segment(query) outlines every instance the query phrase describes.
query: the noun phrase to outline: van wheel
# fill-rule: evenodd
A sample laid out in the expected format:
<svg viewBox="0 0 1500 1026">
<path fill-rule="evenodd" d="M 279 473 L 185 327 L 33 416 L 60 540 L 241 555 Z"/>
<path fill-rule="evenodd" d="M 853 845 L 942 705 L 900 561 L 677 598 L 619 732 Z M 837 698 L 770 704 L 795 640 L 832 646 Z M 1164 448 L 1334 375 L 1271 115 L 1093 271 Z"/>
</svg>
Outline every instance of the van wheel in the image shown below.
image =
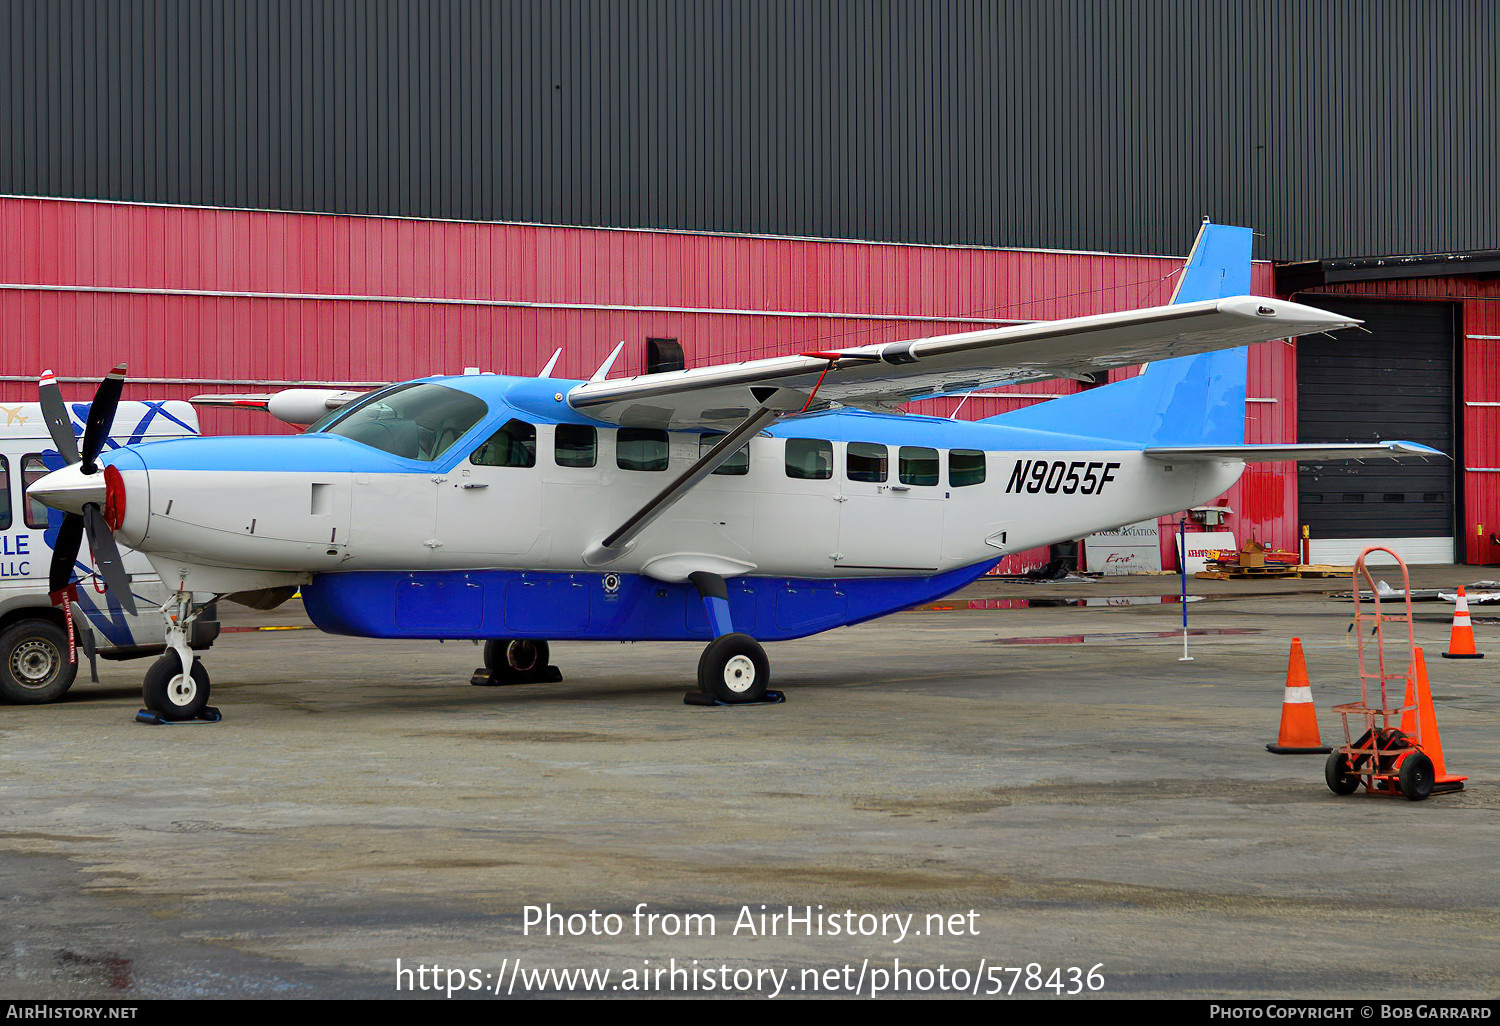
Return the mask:
<svg viewBox="0 0 1500 1026">
<path fill-rule="evenodd" d="M 14 624 L 0 634 L 0 698 L 18 704 L 38 704 L 57 701 L 69 690 L 76 676 L 77 664 L 68 662 L 67 634 L 62 627 L 45 620 L 26 620 Z"/>
</svg>

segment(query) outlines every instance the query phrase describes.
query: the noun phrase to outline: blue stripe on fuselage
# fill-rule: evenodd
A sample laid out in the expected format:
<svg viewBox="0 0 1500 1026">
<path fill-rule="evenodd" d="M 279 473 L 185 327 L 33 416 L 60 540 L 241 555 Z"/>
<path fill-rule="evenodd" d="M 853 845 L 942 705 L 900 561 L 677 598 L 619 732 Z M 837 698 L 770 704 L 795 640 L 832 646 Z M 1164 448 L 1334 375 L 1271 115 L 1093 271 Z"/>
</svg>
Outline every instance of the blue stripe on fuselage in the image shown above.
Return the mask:
<svg viewBox="0 0 1500 1026">
<path fill-rule="evenodd" d="M 397 457 L 341 436 L 314 434 L 292 436 L 216 436 L 144 442 L 130 447 L 148 470 L 258 471 L 345 473 L 431 472 L 436 465 Z M 117 453 L 102 455 L 100 463 L 115 463 Z"/>
<path fill-rule="evenodd" d="M 534 423 L 579 423 L 610 429 L 614 427 L 572 413 L 563 402 L 552 419 L 536 414 L 536 380 L 485 376 L 441 379 L 446 384 L 455 385 L 484 380 L 492 386 L 483 390 L 490 412 L 437 461 L 429 462 L 395 456 L 346 437 L 321 433 L 295 435 L 218 436 L 147 441 L 129 446 L 149 470 L 262 471 L 318 473 L 414 473 L 449 472 L 512 416 Z M 973 422 L 914 415 L 895 415 L 842 410 L 792 417 L 769 428 L 771 436 L 992 451 L 1126 450 L 1140 445 L 1086 434 L 1016 428 L 997 422 Z M 575 382 L 548 381 L 547 403 L 559 388 L 565 392 Z M 524 402 L 512 405 L 502 385 L 508 380 Z M 117 462 L 121 449 L 101 456 L 101 463 Z"/>
<path fill-rule="evenodd" d="M 537 638 L 552 640 L 711 640 L 715 634 L 696 588 L 686 583 L 665 583 L 635 574 L 493 570 L 462 571 L 357 571 L 317 575 L 302 591 L 307 613 L 319 628 L 330 633 L 365 637 L 446 639 Z M 733 629 L 766 641 L 789 640 L 874 618 L 952 593 L 982 575 L 994 560 L 928 577 L 819 580 L 738 576 L 726 582 Z"/>
</svg>

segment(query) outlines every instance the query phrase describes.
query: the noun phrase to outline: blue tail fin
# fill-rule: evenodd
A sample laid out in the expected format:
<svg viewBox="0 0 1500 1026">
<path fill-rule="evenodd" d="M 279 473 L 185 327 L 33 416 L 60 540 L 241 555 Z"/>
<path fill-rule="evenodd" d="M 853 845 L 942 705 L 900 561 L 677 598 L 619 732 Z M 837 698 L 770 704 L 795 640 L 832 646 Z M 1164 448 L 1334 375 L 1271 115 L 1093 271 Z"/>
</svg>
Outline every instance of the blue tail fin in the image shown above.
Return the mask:
<svg viewBox="0 0 1500 1026">
<path fill-rule="evenodd" d="M 1244 444 L 1247 350 L 1239 348 L 1152 363 L 1140 376 L 986 419 L 1010 427 L 1113 439 L 1143 446 Z M 1174 293 L 1173 304 L 1250 294 L 1252 230 L 1204 223 Z"/>
</svg>

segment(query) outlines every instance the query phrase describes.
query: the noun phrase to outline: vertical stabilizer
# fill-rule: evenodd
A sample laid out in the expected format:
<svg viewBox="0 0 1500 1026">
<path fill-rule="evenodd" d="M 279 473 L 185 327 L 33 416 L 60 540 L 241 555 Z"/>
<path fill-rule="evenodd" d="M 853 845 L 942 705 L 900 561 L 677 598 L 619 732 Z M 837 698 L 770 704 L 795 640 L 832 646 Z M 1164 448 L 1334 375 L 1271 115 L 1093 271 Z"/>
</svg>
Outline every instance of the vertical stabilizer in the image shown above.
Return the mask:
<svg viewBox="0 0 1500 1026">
<path fill-rule="evenodd" d="M 1151 446 L 1178 445 L 1235 445 L 1244 443 L 1247 349 L 1239 348 L 1155 362 L 1139 376 L 987 419 L 1013 427 L 1106 438 Z M 1174 291 L 1172 303 L 1184 303 L 1251 294 L 1252 230 L 1204 222 Z"/>
</svg>

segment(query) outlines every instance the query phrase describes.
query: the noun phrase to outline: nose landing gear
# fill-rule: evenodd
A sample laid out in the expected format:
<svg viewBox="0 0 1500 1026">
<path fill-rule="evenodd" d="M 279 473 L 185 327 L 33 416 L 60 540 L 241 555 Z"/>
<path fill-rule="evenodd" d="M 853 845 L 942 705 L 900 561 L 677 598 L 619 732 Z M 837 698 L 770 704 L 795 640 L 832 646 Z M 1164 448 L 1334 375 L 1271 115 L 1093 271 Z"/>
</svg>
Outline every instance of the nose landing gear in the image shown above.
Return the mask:
<svg viewBox="0 0 1500 1026">
<path fill-rule="evenodd" d="M 194 604 L 192 592 L 178 591 L 160 609 L 165 622 L 167 651 L 150 666 L 143 681 L 143 700 L 145 717 L 148 722 L 203 720 L 218 721 L 218 711 L 209 707 L 210 679 L 207 670 L 194 654 L 189 644 L 189 629 L 218 596 L 210 596 L 208 601 Z"/>
</svg>

